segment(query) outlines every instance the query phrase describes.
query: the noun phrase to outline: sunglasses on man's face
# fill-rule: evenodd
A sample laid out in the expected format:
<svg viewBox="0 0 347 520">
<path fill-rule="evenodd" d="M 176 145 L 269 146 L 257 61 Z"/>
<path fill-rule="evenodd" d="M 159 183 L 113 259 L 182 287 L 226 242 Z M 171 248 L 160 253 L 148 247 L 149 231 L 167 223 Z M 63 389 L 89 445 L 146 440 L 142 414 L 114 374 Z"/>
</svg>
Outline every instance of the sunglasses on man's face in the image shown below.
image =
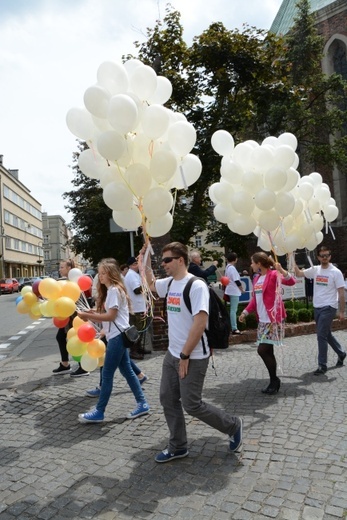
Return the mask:
<svg viewBox="0 0 347 520">
<path fill-rule="evenodd" d="M 164 257 L 163 259 L 162 257 L 161 263 L 167 264 L 171 262 L 172 262 L 173 259 L 178 259 L 181 257 Z"/>
<path fill-rule="evenodd" d="M 319 257 L 322 258 L 328 258 L 332 255 L 328 254 L 320 254 Z"/>
</svg>

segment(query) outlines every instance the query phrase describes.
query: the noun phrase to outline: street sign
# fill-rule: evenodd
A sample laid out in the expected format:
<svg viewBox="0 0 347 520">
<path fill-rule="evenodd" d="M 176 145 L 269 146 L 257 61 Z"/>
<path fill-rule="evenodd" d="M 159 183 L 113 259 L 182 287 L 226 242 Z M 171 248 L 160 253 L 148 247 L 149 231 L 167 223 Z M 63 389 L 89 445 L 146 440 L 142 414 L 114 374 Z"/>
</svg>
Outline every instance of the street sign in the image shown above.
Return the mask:
<svg viewBox="0 0 347 520">
<path fill-rule="evenodd" d="M 244 277 L 240 277 L 240 280 L 242 285 L 245 292 L 241 294 L 239 298 L 239 302 L 241 302 L 245 303 L 249 302 L 252 296 L 253 287 L 252 285 L 251 278 L 248 276 L 242 276 Z"/>
</svg>

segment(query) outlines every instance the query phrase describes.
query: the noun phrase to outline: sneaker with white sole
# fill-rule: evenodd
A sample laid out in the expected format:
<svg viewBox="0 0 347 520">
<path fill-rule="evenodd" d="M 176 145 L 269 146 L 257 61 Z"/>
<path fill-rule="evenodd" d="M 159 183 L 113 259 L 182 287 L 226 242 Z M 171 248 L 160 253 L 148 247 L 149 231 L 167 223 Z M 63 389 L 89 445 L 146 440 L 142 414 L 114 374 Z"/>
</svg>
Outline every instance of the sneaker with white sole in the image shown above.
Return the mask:
<svg viewBox="0 0 347 520">
<path fill-rule="evenodd" d="M 143 403 L 138 403 L 136 409 L 135 409 L 127 415 L 128 420 L 129 419 L 133 419 L 149 413 L 150 409 L 149 405 L 145 402 Z"/>
<path fill-rule="evenodd" d="M 183 458 L 189 455 L 189 451 L 186 449 L 178 450 L 172 453 L 167 449 L 164 449 L 164 450 L 155 456 L 155 461 L 159 463 L 163 463 L 168 462 L 175 459 Z"/>
<path fill-rule="evenodd" d="M 99 387 L 95 387 L 97 388 L 90 389 L 85 392 L 87 396 L 92 398 L 96 398 L 100 396 L 101 390 Z"/>
<path fill-rule="evenodd" d="M 99 423 L 104 421 L 104 413 L 96 409 L 94 409 L 89 412 L 87 412 L 83 414 L 79 414 L 78 417 L 79 421 L 83 423 Z"/>
<path fill-rule="evenodd" d="M 89 376 L 90 374 L 91 373 L 85 370 L 80 366 L 78 368 L 70 373 L 70 377 L 78 377 Z"/>
<path fill-rule="evenodd" d="M 62 375 L 67 374 L 71 372 L 71 368 L 70 365 L 66 366 L 62 365 L 62 363 L 60 363 L 58 368 L 52 370 L 53 375 Z"/>
<path fill-rule="evenodd" d="M 236 453 L 240 453 L 242 450 L 243 422 L 241 418 L 240 419 L 240 426 L 238 430 L 231 436 L 229 436 L 229 450 L 232 452 Z"/>
</svg>

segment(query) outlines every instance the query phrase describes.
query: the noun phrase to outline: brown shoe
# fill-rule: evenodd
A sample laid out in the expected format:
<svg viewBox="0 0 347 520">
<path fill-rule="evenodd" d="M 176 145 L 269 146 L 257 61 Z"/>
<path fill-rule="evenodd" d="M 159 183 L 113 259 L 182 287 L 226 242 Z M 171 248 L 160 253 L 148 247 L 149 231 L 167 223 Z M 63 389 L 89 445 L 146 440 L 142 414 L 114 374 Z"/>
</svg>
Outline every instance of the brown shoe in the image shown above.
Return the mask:
<svg viewBox="0 0 347 520">
<path fill-rule="evenodd" d="M 144 359 L 144 355 L 139 353 L 135 351 L 131 351 L 130 354 L 130 358 L 133 359 L 138 360 L 142 360 Z"/>
</svg>

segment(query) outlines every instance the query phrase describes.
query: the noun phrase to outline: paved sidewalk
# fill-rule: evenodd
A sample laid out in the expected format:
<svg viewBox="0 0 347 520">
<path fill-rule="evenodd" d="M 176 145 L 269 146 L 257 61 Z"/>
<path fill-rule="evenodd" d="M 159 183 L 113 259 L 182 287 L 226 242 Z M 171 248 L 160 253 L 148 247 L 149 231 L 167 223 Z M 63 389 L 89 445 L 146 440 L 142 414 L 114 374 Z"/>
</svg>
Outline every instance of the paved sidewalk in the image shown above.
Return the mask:
<svg viewBox="0 0 347 520">
<path fill-rule="evenodd" d="M 189 457 L 162 465 L 154 463 L 154 455 L 166 446 L 167 429 L 158 398 L 160 373 L 164 353 L 154 353 L 139 363 L 150 379 L 143 387 L 152 408 L 150 415 L 130 421 L 124 417 L 134 406 L 134 399 L 118 372 L 104 425 L 82 425 L 76 416 L 96 403 L 84 395 L 85 390 L 98 384 L 98 372 L 93 372 L 89 377 L 51 376 L 59 361 L 58 348 L 54 338 L 56 332 L 50 325 L 44 330 L 36 331 L 17 346 L 12 356 L 0 361 L 0 519 L 75 519 L 126 520 L 132 519 L 163 520 L 236 520 L 240 519 L 333 520 L 347 518 L 346 470 L 347 466 L 347 366 L 335 369 L 336 355 L 329 350 L 329 369 L 326 376 L 315 376 L 317 346 L 314 334 L 289 338 L 276 354 L 283 370 L 281 391 L 275 396 L 263 395 L 260 390 L 267 384 L 267 375 L 252 343 L 236 345 L 216 355 L 217 376 L 210 367 L 203 394 L 206 400 L 244 418 L 244 451 L 241 457 L 227 452 L 226 437 L 192 418 L 186 417 L 191 451 Z M 347 331 L 338 331 L 335 335 L 347 346 Z"/>
</svg>

